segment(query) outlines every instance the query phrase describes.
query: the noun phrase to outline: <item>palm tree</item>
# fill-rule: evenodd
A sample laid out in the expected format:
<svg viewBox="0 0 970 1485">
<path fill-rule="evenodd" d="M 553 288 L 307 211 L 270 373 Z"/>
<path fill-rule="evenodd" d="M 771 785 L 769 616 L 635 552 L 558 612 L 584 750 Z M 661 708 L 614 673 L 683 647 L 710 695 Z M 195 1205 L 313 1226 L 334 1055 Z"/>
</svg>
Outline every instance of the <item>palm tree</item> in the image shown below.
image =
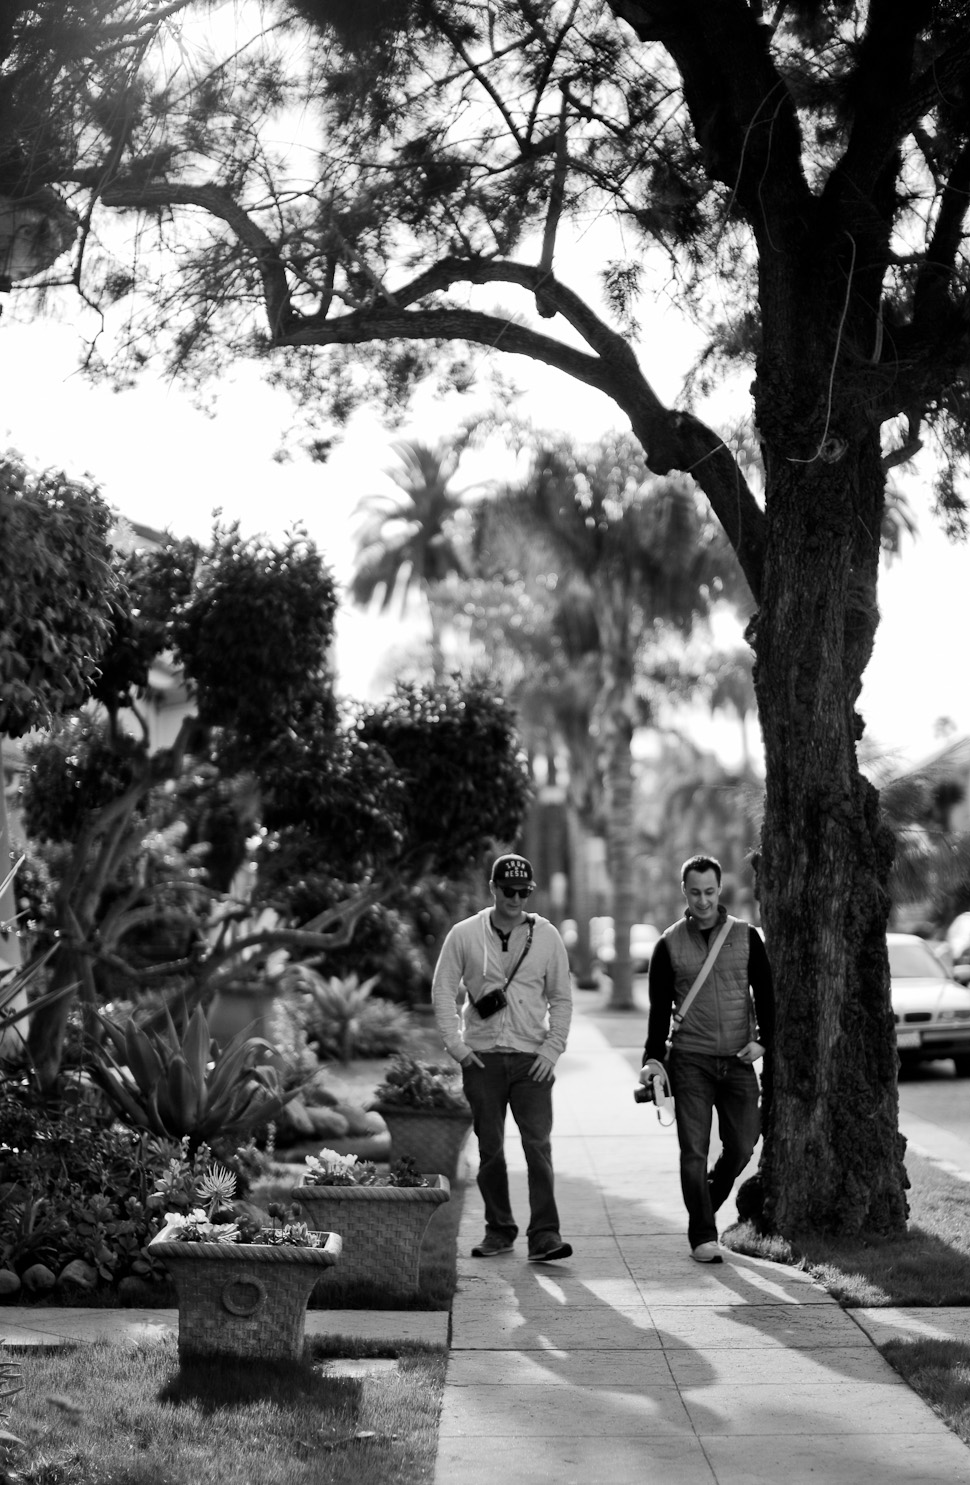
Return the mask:
<svg viewBox="0 0 970 1485">
<path fill-rule="evenodd" d="M 748 732 L 748 720 L 757 710 L 753 679 L 753 653 L 747 644 L 739 644 L 716 655 L 707 675 L 708 702 L 712 713 L 718 710 L 728 709 L 734 712 L 740 725 L 742 749 L 742 764 L 745 775 L 752 775 L 752 768 Z"/>
<path fill-rule="evenodd" d="M 455 525 L 455 516 L 462 508 L 466 491 L 454 491 L 449 487 L 470 439 L 466 430 L 454 438 L 442 441 L 432 448 L 418 441 L 394 443 L 393 449 L 402 467 L 386 471 L 401 492 L 401 496 L 371 495 L 363 498 L 358 508 L 366 517 L 357 542 L 357 566 L 350 588 L 352 600 L 365 607 L 380 593 L 379 611 L 389 611 L 397 594 L 404 615 L 413 589 L 418 588 L 427 603 L 431 624 L 432 665 L 435 679 L 440 679 L 444 671 L 439 612 L 434 589 L 452 574 L 462 575 L 468 570 Z"/>
<path fill-rule="evenodd" d="M 634 1008 L 628 934 L 635 912 L 632 741 L 635 727 L 651 719 L 653 699 L 649 683 L 649 663 L 661 639 L 673 631 L 686 636 L 719 598 L 741 595 L 744 583 L 721 532 L 685 478 L 654 479 L 644 468 L 642 453 L 630 438 L 607 438 L 580 457 L 564 442 L 539 452 L 526 482 L 481 505 L 477 521 L 476 557 L 485 571 L 512 576 L 525 553 L 532 569 L 544 569 L 544 588 L 557 594 L 564 615 L 585 604 L 591 621 L 591 644 L 598 674 L 590 731 L 605 781 L 608 860 L 613 887 L 615 959 L 611 1005 L 618 1009 Z"/>
<path fill-rule="evenodd" d="M 515 708 L 519 730 L 533 765 L 541 759 L 544 779 L 562 786 L 569 862 L 570 909 L 577 925 L 577 941 L 570 954 L 580 987 L 593 988 L 597 983 L 588 923 L 596 911 L 590 865 L 591 841 L 603 835 L 603 788 L 597 761 L 589 742 L 599 688 L 598 629 L 585 593 L 563 582 L 552 591 L 542 582 L 542 553 L 536 547 L 522 546 L 517 556 L 518 568 L 497 578 L 462 580 L 451 595 L 452 623 L 467 634 L 473 666 L 482 663 Z"/>
</svg>

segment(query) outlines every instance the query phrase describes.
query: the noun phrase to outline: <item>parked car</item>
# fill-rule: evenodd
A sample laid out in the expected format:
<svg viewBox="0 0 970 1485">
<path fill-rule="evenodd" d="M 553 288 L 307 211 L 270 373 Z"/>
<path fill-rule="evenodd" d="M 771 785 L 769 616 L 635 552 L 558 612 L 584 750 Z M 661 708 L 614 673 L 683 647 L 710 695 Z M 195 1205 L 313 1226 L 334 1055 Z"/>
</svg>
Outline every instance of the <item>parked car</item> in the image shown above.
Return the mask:
<svg viewBox="0 0 970 1485">
<path fill-rule="evenodd" d="M 965 985 L 970 984 L 970 912 L 963 912 L 953 921 L 947 931 L 947 944 L 952 960 L 954 977 Z"/>
<path fill-rule="evenodd" d="M 652 924 L 646 923 L 631 924 L 630 935 L 630 956 L 635 974 L 645 974 L 648 970 L 653 949 L 660 936 L 659 930 Z M 600 965 L 606 975 L 611 975 L 613 963 L 615 959 L 615 949 L 612 920 L 600 920 L 609 922 L 609 932 L 604 932 L 595 954 Z"/>
<path fill-rule="evenodd" d="M 970 1076 L 970 990 L 953 978 L 923 939 L 915 935 L 892 933 L 887 936 L 891 979 L 891 996 L 896 1025 L 897 1046 L 902 1064 L 952 1057 L 958 1076 Z"/>
</svg>

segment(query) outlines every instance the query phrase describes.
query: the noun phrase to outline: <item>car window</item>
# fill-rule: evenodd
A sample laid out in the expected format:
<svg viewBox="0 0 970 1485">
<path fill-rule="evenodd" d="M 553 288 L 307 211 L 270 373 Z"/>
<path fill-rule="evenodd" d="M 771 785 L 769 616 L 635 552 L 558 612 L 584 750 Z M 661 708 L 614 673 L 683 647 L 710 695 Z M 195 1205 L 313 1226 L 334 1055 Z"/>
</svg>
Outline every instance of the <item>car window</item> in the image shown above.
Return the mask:
<svg viewBox="0 0 970 1485">
<path fill-rule="evenodd" d="M 922 942 L 902 942 L 888 944 L 889 959 L 891 976 L 895 978 L 947 978 L 939 962 Z"/>
</svg>

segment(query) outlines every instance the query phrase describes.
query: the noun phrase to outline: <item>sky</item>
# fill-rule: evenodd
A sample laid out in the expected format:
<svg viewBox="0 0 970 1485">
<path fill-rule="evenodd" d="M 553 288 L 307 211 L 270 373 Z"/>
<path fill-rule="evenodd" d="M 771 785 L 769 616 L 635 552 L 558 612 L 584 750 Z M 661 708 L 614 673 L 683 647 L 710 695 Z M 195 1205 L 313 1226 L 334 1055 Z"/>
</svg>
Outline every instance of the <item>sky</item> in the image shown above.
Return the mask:
<svg viewBox="0 0 970 1485">
<path fill-rule="evenodd" d="M 91 475 L 106 500 L 130 520 L 204 539 L 211 529 L 214 509 L 239 522 L 244 533 L 280 537 L 297 522 L 306 525 L 342 587 L 352 576 L 360 497 L 395 490 L 385 472 L 395 463 L 391 445 L 402 436 L 431 442 L 455 430 L 469 408 L 459 400 L 420 400 L 412 420 L 390 432 L 370 413 L 357 416 L 325 465 L 312 464 L 298 453 L 284 464 L 275 460 L 290 419 L 284 395 L 265 388 L 253 372 L 228 367 L 215 417 L 198 412 L 177 386 L 164 385 L 148 373 L 137 389 L 118 394 L 88 385 L 76 370 L 79 340 L 69 320 L 28 324 L 7 313 L 0 320 L 0 447 L 14 448 L 37 468 L 57 465 L 73 476 Z M 918 538 L 905 540 L 902 556 L 883 569 L 880 584 L 881 622 L 860 705 L 878 752 L 903 768 L 940 747 L 936 721 L 948 716 L 961 734 L 970 732 L 970 667 L 966 659 L 970 623 L 970 547 L 948 544 L 931 514 L 927 479 L 896 475 L 920 523 Z M 510 357 L 509 368 L 524 391 L 519 410 L 538 427 L 588 441 L 623 424 L 609 400 L 544 367 Z M 336 642 L 338 685 L 343 694 L 372 698 L 379 694 L 388 659 L 407 631 L 397 612 L 383 617 L 355 609 L 346 600 L 339 609 Z M 674 398 L 680 375 L 662 318 L 641 348 L 641 364 L 661 397 Z M 738 763 L 737 724 L 697 718 L 698 743 L 720 751 L 728 767 Z M 513 467 L 507 451 L 494 447 L 463 464 L 457 484 L 508 476 Z"/>
</svg>

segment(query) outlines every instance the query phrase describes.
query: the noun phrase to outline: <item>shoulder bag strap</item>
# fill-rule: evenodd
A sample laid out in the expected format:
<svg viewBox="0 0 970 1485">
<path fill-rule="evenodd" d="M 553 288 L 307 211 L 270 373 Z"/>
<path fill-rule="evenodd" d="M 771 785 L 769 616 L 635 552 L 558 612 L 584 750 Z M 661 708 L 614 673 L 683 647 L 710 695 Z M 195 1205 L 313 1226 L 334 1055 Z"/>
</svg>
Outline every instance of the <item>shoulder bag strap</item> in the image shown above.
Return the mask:
<svg viewBox="0 0 970 1485">
<path fill-rule="evenodd" d="M 677 1012 L 672 1016 L 671 1037 L 679 1029 L 693 1001 L 709 974 L 724 942 L 735 923 L 739 921 L 729 915 L 710 947 L 706 960 Z"/>
<path fill-rule="evenodd" d="M 505 980 L 502 990 L 506 990 L 517 972 L 530 949 L 533 941 L 536 920 L 534 915 L 527 914 L 525 920 L 528 925 L 528 935 L 527 940 L 515 964 Z M 473 1005 L 476 1003 L 474 998 L 469 996 Z M 487 963 L 487 949 L 485 957 Z"/>
<path fill-rule="evenodd" d="M 520 967 L 532 944 L 535 928 L 535 917 L 532 915 L 526 915 L 526 920 L 528 924 L 528 934 L 527 941 L 515 964 L 506 979 L 503 989 L 507 990 L 509 985 Z"/>
</svg>

